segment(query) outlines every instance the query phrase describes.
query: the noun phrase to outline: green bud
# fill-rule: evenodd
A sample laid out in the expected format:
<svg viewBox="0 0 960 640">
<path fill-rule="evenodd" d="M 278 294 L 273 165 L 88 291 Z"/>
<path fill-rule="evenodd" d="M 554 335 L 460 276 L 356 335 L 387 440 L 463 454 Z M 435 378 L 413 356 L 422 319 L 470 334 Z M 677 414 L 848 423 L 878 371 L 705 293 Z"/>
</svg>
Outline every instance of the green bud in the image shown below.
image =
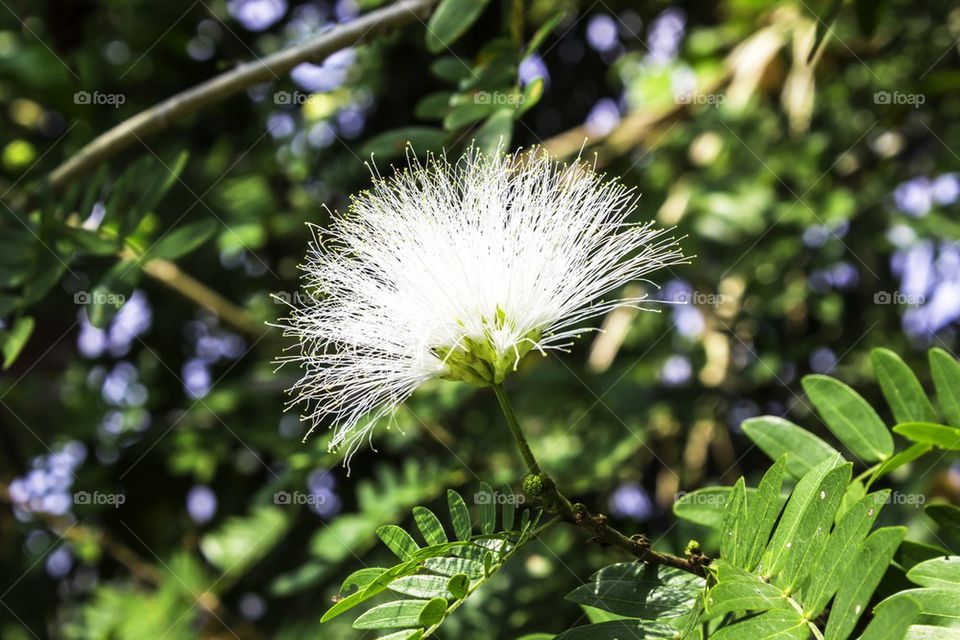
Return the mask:
<svg viewBox="0 0 960 640">
<path fill-rule="evenodd" d="M 491 337 L 493 331 L 502 329 L 509 324 L 506 313 L 498 307 L 492 321 L 484 319 L 484 324 L 488 326 L 486 336 L 480 339 L 464 337 L 456 348 L 440 347 L 433 351 L 446 365 L 447 373 L 441 377 L 452 380 L 457 380 L 480 386 L 501 384 L 522 358 L 531 351 L 542 335 L 539 330 L 533 330 L 524 335 L 514 346 L 500 354 L 494 346 Z"/>
<path fill-rule="evenodd" d="M 544 486 L 543 479 L 538 475 L 530 474 L 523 479 L 522 488 L 525 494 L 534 498 L 538 497 L 543 494 Z"/>
</svg>

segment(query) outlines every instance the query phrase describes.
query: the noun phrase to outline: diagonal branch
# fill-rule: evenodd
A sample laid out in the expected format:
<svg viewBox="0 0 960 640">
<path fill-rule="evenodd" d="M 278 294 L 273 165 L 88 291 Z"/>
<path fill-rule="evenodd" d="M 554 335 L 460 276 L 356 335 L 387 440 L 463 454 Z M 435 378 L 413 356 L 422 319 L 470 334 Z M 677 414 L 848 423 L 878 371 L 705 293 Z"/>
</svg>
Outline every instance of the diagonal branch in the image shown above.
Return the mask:
<svg viewBox="0 0 960 640">
<path fill-rule="evenodd" d="M 167 129 L 182 118 L 255 85 L 265 83 L 285 74 L 300 63 L 320 60 L 339 50 L 365 42 L 394 27 L 426 17 L 438 0 L 401 0 L 391 5 L 370 13 L 315 37 L 299 45 L 285 49 L 257 61 L 249 62 L 175 95 L 141 112 L 100 135 L 52 171 L 48 177 L 51 188 L 57 191 L 138 140 Z"/>
<path fill-rule="evenodd" d="M 524 480 L 523 491 L 532 497 L 540 499 L 545 509 L 571 524 L 592 533 L 591 541 L 605 547 L 612 546 L 620 548 L 637 557 L 639 561 L 653 565 L 664 565 L 680 569 L 703 577 L 705 566 L 710 564 L 711 559 L 700 552 L 698 545 L 689 545 L 684 557 L 653 550 L 648 538 L 643 535 L 628 536 L 608 524 L 605 515 L 591 513 L 583 504 L 573 503 L 561 492 L 552 478 L 542 471 L 527 443 L 514 413 L 509 399 L 502 385 L 498 384 L 493 387 L 505 417 L 530 473 Z"/>
</svg>

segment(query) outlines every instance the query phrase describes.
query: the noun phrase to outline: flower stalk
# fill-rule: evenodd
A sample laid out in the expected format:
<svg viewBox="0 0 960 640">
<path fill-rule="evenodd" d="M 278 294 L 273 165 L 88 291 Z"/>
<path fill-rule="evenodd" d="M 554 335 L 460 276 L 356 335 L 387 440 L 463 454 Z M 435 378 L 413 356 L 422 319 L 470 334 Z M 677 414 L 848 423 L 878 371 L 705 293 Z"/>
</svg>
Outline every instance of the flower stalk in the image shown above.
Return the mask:
<svg viewBox="0 0 960 640">
<path fill-rule="evenodd" d="M 698 545 L 689 545 L 684 557 L 652 550 L 648 537 L 641 534 L 628 536 L 608 524 L 606 516 L 600 513 L 591 513 L 584 504 L 571 502 L 560 490 L 554 480 L 546 473 L 542 471 L 528 443 L 513 409 L 512 404 L 502 384 L 494 384 L 493 388 L 507 423 L 516 442 L 522 458 L 531 473 L 525 479 L 523 485 L 525 493 L 541 501 L 545 509 L 573 525 L 586 530 L 593 534 L 589 541 L 605 547 L 614 546 L 625 550 L 646 564 L 671 566 L 700 576 L 704 576 L 704 568 L 712 560 L 701 552 Z"/>
</svg>

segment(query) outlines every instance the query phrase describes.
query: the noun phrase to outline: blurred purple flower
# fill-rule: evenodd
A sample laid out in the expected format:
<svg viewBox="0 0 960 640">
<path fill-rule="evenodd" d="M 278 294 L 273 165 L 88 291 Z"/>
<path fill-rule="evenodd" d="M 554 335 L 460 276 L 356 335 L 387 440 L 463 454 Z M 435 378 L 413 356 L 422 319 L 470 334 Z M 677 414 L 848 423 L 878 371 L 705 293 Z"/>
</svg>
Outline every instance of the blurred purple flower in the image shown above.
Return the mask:
<svg viewBox="0 0 960 640">
<path fill-rule="evenodd" d="M 206 396 L 209 392 L 212 385 L 212 380 L 209 368 L 203 360 L 199 359 L 191 359 L 184 364 L 182 372 L 183 381 L 185 392 L 192 398 L 198 399 Z"/>
<path fill-rule="evenodd" d="M 611 495 L 609 501 L 609 508 L 611 513 L 619 517 L 628 518 L 639 521 L 647 520 L 652 514 L 653 509 L 651 500 L 645 489 L 635 482 L 628 482 L 619 486 Z"/>
<path fill-rule="evenodd" d="M 45 562 L 45 568 L 47 573 L 51 578 L 56 579 L 62 578 L 68 574 L 74 565 L 74 561 L 73 556 L 68 547 L 64 546 L 60 546 L 48 555 Z"/>
<path fill-rule="evenodd" d="M 618 27 L 614 18 L 607 14 L 600 14 L 591 18 L 587 26 L 586 35 L 587 43 L 595 50 L 601 52 L 609 51 L 617 47 L 619 43 L 618 36 Z"/>
<path fill-rule="evenodd" d="M 893 195 L 896 207 L 905 213 L 913 217 L 921 217 L 926 215 L 932 207 L 933 201 L 933 194 L 931 181 L 925 177 L 917 177 L 897 185 Z"/>
<path fill-rule="evenodd" d="M 287 11 L 287 0 L 228 0 L 228 12 L 248 30 L 258 32 L 267 29 L 279 21 Z"/>
<path fill-rule="evenodd" d="M 202 485 L 198 485 L 191 488 L 186 497 L 186 505 L 187 511 L 192 520 L 198 524 L 203 524 L 209 521 L 215 516 L 217 509 L 217 499 L 216 495 L 209 487 Z"/>
<path fill-rule="evenodd" d="M 960 174 L 951 173 L 938 176 L 933 182 L 931 189 L 933 201 L 938 205 L 945 206 L 952 204 L 960 198 Z"/>
<path fill-rule="evenodd" d="M 830 349 L 826 347 L 821 347 L 814 350 L 809 359 L 811 368 L 815 373 L 825 374 L 832 370 L 835 366 L 837 362 L 837 358 L 834 352 Z"/>
<path fill-rule="evenodd" d="M 666 386 L 675 387 L 683 385 L 690 379 L 693 370 L 691 362 L 687 357 L 680 355 L 671 355 L 664 363 L 660 371 L 660 379 Z"/>
<path fill-rule="evenodd" d="M 648 30 L 647 44 L 649 49 L 649 56 L 655 63 L 664 64 L 676 58 L 685 32 L 686 18 L 685 13 L 679 9 L 671 8 L 664 11 L 652 21 Z"/>
<path fill-rule="evenodd" d="M 525 86 L 531 82 L 538 78 L 542 78 L 545 85 L 549 85 L 550 78 L 550 74 L 546 65 L 540 57 L 535 53 L 525 57 L 521 62 L 518 71 L 519 80 L 521 85 Z"/>
<path fill-rule="evenodd" d="M 588 134 L 599 136 L 605 135 L 614 129 L 620 120 L 620 110 L 618 104 L 613 99 L 607 98 L 602 98 L 593 107 L 587 117 L 585 123 Z"/>
</svg>

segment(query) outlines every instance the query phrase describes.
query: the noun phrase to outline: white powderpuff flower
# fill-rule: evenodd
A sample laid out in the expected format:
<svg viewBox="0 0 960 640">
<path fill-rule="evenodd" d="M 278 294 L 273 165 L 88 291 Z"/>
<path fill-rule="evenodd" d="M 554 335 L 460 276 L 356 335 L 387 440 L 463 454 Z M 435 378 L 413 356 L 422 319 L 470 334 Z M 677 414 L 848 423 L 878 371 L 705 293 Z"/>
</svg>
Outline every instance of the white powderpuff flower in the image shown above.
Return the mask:
<svg viewBox="0 0 960 640">
<path fill-rule="evenodd" d="M 472 149 L 453 165 L 444 157 L 408 158 L 409 167 L 385 179 L 375 169 L 373 187 L 353 198 L 346 215 L 333 214 L 330 228 L 313 227 L 314 237 L 302 269 L 306 294 L 280 323 L 285 335 L 297 338 L 299 354 L 280 358 L 280 363 L 296 361 L 305 371 L 291 389 L 291 405 L 300 405 L 313 429 L 326 420 L 334 429 L 330 450 L 346 445 L 347 461 L 380 422 L 427 380 L 440 377 L 484 385 L 499 384 L 528 351 L 562 350 L 588 328 L 584 322 L 622 306 L 638 307 L 647 297 L 602 298 L 662 267 L 686 262 L 675 240 L 649 223 L 629 223 L 638 199 L 632 189 L 604 177 L 579 161 L 571 165 L 556 164 L 541 148 L 526 153 L 488 155 Z"/>
</svg>

